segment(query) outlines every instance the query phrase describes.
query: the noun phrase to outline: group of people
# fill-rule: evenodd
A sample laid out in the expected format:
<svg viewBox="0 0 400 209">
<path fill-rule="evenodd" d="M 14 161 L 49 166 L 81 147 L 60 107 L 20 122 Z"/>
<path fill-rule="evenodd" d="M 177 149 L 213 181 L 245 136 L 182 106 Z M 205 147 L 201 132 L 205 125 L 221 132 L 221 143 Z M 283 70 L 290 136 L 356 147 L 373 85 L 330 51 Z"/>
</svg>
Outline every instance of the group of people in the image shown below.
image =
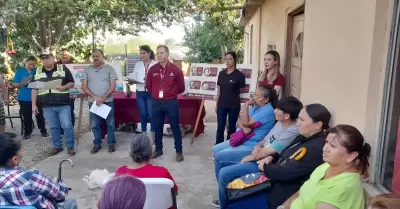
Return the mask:
<svg viewBox="0 0 400 209">
<path fill-rule="evenodd" d="M 212 201 L 213 206 L 225 209 L 266 209 L 364 209 L 365 202 L 361 179 L 368 176 L 369 159 L 371 148 L 357 128 L 343 124 L 330 128 L 331 113 L 324 105 L 316 103 L 305 105 L 295 97 L 283 97 L 282 92 L 285 80 L 279 72 L 280 64 L 279 52 L 269 50 L 264 57 L 265 69 L 261 74 L 257 89 L 254 96 L 241 106 L 240 101 L 240 89 L 244 87 L 244 76 L 236 67 L 237 58 L 235 52 L 229 52 L 225 55 L 226 69 L 218 74 L 218 96 L 216 109 L 218 122 L 215 145 L 212 150 L 219 198 Z M 168 116 L 175 137 L 176 161 L 183 161 L 181 136 L 179 126 L 177 95 L 185 90 L 183 75 L 182 71 L 168 61 L 168 48 L 162 45 L 157 48 L 158 63 L 153 62 L 154 54 L 149 46 L 140 46 L 142 60 L 134 70 L 144 70 L 143 85 L 138 86 L 138 102 L 141 114 L 143 134 L 134 135 L 130 143 L 130 153 L 133 163 L 116 169 L 116 176 L 107 183 L 97 204 L 99 209 L 143 209 L 146 198 L 145 185 L 138 178 L 167 178 L 175 182 L 167 168 L 151 165 L 150 160 L 163 155 L 162 134 L 164 116 Z M 36 170 L 25 170 L 18 167 L 23 156 L 21 143 L 15 139 L 15 134 L 3 133 L 0 137 L 0 184 L 8 186 L 0 189 L 0 205 L 33 205 L 38 208 L 77 208 L 75 200 L 65 199 L 69 188 L 62 182 L 55 182 Z M 44 117 L 49 121 L 53 143 L 57 153 L 61 151 L 60 123 L 66 137 L 69 155 L 73 152 L 73 137 L 69 118 L 70 102 L 67 89 L 73 86 L 73 79 L 68 79 L 70 72 L 64 66 L 55 64 L 51 54 L 42 54 L 43 68 L 37 68 L 33 80 L 46 81 L 61 78 L 64 86 L 53 90 L 32 89 L 32 109 L 36 114 L 40 113 L 38 106 L 43 108 Z M 115 90 L 116 72 L 101 60 L 105 55 L 99 50 L 93 50 L 93 63 L 82 73 L 82 88 L 97 105 L 105 104 L 113 108 L 111 93 Z M 236 179 L 254 173 L 262 173 L 271 183 L 269 188 L 233 201 L 227 198 L 227 185 Z M 371 199 L 369 209 L 393 208 L 399 205 L 400 197 L 395 195 L 384 195 Z M 101 150 L 100 120 L 99 116 L 91 114 L 92 130 L 95 138 L 92 154 Z M 112 111 L 106 120 L 109 148 L 109 152 L 115 152 L 114 120 Z M 236 132 L 240 132 L 249 137 L 234 146 L 229 139 Z M 154 136 L 146 134 L 148 118 L 151 122 L 150 129 Z M 28 182 L 33 186 L 28 188 L 23 186 Z M 175 183 L 174 190 L 178 195 L 178 188 Z M 223 135 L 227 128 L 227 141 Z M 155 142 L 155 152 L 151 146 Z"/>
</svg>

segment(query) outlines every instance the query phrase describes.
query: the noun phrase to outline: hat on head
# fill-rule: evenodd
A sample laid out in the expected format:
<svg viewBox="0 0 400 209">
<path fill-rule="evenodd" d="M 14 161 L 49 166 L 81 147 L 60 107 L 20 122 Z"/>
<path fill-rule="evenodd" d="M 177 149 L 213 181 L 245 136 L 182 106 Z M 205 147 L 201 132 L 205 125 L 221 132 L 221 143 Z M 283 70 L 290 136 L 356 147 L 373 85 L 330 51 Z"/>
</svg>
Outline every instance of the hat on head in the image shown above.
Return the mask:
<svg viewBox="0 0 400 209">
<path fill-rule="evenodd" d="M 48 58 L 54 56 L 49 49 L 44 49 L 39 56 L 40 59 Z"/>
</svg>

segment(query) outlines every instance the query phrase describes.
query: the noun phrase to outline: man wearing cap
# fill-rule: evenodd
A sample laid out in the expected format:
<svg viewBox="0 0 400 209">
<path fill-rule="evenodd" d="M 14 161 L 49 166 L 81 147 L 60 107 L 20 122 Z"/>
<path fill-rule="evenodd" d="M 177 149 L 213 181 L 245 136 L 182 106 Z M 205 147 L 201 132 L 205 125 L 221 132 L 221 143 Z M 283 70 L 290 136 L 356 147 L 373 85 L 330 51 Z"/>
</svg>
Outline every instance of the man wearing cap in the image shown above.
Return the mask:
<svg viewBox="0 0 400 209">
<path fill-rule="evenodd" d="M 95 103 L 100 106 L 104 104 L 112 108 L 111 109 L 107 116 L 106 120 L 107 128 L 107 134 L 108 152 L 110 153 L 115 152 L 115 145 L 116 141 L 115 138 L 114 107 L 112 93 L 115 91 L 118 78 L 117 74 L 114 68 L 110 65 L 104 62 L 104 52 L 99 49 L 93 49 L 92 54 L 93 64 L 88 66 L 82 73 L 82 88 L 89 96 L 89 108 Z M 101 121 L 103 118 L 91 112 L 90 113 L 90 119 L 92 131 L 94 136 L 94 141 L 93 139 L 94 146 L 91 151 L 92 155 L 96 153 L 101 149 L 102 142 L 101 135 Z"/>
<path fill-rule="evenodd" d="M 177 96 L 185 91 L 185 86 L 183 73 L 181 69 L 169 61 L 169 51 L 168 47 L 164 45 L 157 46 L 157 56 L 159 63 L 155 64 L 149 69 L 148 76 L 146 80 L 146 87 L 153 97 L 152 110 L 152 118 L 155 129 L 155 140 L 156 148 L 152 158 L 156 158 L 163 155 L 162 147 L 163 148 L 162 140 L 163 134 L 163 128 L 165 115 L 167 115 L 175 140 L 176 157 L 176 161 L 180 162 L 184 160 L 182 152 L 182 137 L 179 122 L 179 109 Z"/>
<path fill-rule="evenodd" d="M 52 89 L 46 89 L 42 88 L 38 89 L 32 89 L 32 110 L 34 114 L 38 114 L 38 109 L 37 105 L 43 107 L 43 112 L 51 130 L 50 132 L 52 140 L 53 148 L 51 151 L 51 155 L 55 155 L 62 151 L 61 127 L 63 128 L 68 154 L 71 156 L 75 155 L 74 145 L 75 145 L 74 131 L 71 119 L 71 111 L 69 89 L 74 86 L 74 79 L 71 72 L 64 65 L 55 63 L 55 59 L 53 55 L 49 50 L 44 50 L 39 56 L 43 63 L 43 67 L 38 67 L 34 76 L 33 81 L 47 82 L 61 79 L 61 84 L 59 87 Z"/>
</svg>

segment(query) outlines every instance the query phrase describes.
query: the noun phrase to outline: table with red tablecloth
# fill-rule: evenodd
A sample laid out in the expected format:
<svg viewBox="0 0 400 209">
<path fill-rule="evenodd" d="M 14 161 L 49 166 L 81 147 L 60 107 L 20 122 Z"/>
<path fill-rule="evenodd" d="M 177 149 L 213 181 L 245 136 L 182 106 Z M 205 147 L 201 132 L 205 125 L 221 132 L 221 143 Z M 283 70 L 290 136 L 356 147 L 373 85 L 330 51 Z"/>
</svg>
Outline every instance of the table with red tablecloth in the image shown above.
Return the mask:
<svg viewBox="0 0 400 209">
<path fill-rule="evenodd" d="M 140 123 L 140 115 L 136 100 L 136 93 L 132 93 L 132 97 L 128 97 L 123 93 L 114 93 L 113 96 L 114 102 L 115 128 L 119 127 L 120 124 L 125 123 Z M 194 130 L 198 113 L 199 113 L 202 100 L 194 98 L 190 98 L 180 95 L 178 96 L 179 112 L 179 118 L 180 124 L 185 125 L 191 125 Z M 199 136 L 202 133 L 204 133 L 204 124 L 205 110 L 204 105 L 197 130 L 195 134 L 195 137 Z M 102 139 L 106 134 L 106 127 L 104 119 L 102 125 Z M 169 124 L 167 117 L 165 118 L 165 124 Z"/>
</svg>

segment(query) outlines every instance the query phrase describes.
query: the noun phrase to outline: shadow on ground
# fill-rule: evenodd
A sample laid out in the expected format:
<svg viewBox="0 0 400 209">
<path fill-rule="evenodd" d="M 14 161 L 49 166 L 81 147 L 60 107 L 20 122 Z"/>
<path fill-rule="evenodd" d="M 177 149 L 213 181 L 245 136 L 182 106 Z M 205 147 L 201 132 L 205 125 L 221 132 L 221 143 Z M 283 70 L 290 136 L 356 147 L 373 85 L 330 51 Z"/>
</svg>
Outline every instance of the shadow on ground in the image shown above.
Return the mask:
<svg viewBox="0 0 400 209">
<path fill-rule="evenodd" d="M 190 145 L 191 134 L 186 136 L 183 141 L 185 161 L 180 163 L 175 161 L 175 154 L 173 138 L 168 138 L 164 137 L 164 155 L 151 163 L 168 168 L 177 183 L 179 188 L 178 205 L 178 209 L 204 209 L 213 208 L 210 204 L 212 198 L 217 196 L 217 190 L 211 153 L 211 149 L 215 141 L 216 123 L 208 123 L 204 133 L 197 138 L 194 145 Z M 117 151 L 111 154 L 107 152 L 107 148 L 105 142 L 102 150 L 98 153 L 94 155 L 89 154 L 92 146 L 92 133 L 87 133 L 82 136 L 78 147 L 76 156 L 71 157 L 75 164 L 73 168 L 67 167 L 67 164 L 63 169 L 63 175 L 64 181 L 72 190 L 69 196 L 78 199 L 78 204 L 80 209 L 96 209 L 96 202 L 99 197 L 100 191 L 90 191 L 82 180 L 85 175 L 89 175 L 92 170 L 97 169 L 106 169 L 110 172 L 115 172 L 118 167 L 132 163 L 129 154 L 129 142 L 134 134 L 118 132 L 116 133 L 117 143 Z M 50 157 L 40 163 L 35 167 L 47 174 L 53 176 L 57 176 L 58 164 L 63 158 L 69 158 L 65 151 L 56 156 Z"/>
</svg>

